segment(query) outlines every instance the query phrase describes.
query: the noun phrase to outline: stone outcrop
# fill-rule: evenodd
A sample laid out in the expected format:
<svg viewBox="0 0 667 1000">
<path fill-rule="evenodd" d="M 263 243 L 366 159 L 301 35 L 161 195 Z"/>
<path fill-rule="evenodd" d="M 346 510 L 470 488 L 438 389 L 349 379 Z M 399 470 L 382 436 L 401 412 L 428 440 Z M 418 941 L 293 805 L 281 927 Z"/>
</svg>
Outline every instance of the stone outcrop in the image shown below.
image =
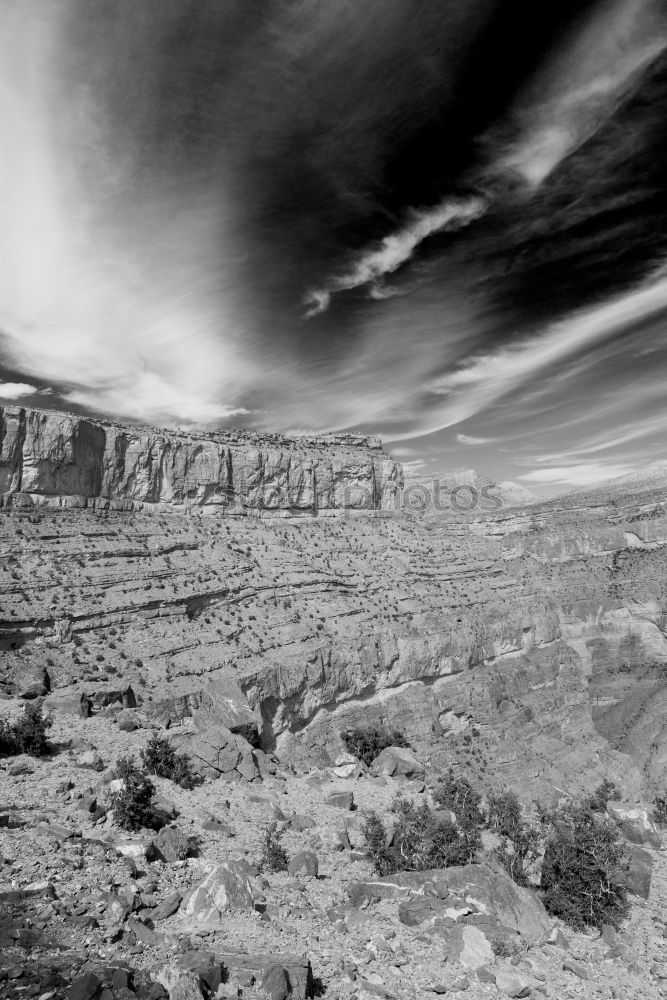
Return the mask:
<svg viewBox="0 0 667 1000">
<path fill-rule="evenodd" d="M 402 468 L 383 451 L 378 439 L 357 435 L 337 435 L 292 438 L 237 431 L 195 433 L 130 426 L 54 411 L 8 406 L 0 408 L 0 491 L 6 503 L 50 504 L 101 509 L 143 509 L 180 510 L 206 508 L 240 514 L 251 512 L 329 513 L 346 509 L 373 510 L 394 507 L 402 480 Z"/>
</svg>

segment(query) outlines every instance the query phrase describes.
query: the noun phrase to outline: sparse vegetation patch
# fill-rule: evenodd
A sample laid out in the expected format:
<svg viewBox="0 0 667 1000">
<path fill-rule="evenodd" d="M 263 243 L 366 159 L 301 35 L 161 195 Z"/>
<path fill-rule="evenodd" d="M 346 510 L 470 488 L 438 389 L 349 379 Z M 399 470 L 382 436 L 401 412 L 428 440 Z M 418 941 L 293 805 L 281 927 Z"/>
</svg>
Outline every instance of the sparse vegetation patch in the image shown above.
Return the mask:
<svg viewBox="0 0 667 1000">
<path fill-rule="evenodd" d="M 341 734 L 342 738 L 348 752 L 363 762 L 366 766 L 370 766 L 383 750 L 389 747 L 396 747 L 407 748 L 409 744 L 401 732 L 384 727 L 361 726 Z"/>
<path fill-rule="evenodd" d="M 154 734 L 141 755 L 144 766 L 150 774 L 169 779 L 185 789 L 191 789 L 202 783 L 203 779 L 198 775 L 194 773 L 187 755 L 177 752 L 170 741 L 158 734 Z"/>
</svg>

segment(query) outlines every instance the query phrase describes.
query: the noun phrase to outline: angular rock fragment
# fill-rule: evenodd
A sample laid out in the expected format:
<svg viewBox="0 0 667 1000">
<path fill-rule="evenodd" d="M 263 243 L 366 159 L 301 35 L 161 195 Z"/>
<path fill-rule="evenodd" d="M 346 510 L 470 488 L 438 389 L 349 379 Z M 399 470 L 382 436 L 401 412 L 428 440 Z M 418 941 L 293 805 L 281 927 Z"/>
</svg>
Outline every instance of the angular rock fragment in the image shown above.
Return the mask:
<svg viewBox="0 0 667 1000">
<path fill-rule="evenodd" d="M 334 790 L 327 795 L 325 799 L 325 805 L 346 810 L 352 810 L 354 806 L 354 796 L 352 791 L 344 790 Z"/>
<path fill-rule="evenodd" d="M 196 886 L 182 907 L 182 912 L 196 921 L 204 924 L 218 921 L 222 914 L 235 911 L 252 910 L 254 901 L 246 866 L 237 862 L 229 862 L 217 866 Z"/>
<path fill-rule="evenodd" d="M 371 774 L 376 776 L 383 774 L 388 776 L 411 778 L 424 775 L 424 767 L 414 754 L 408 749 L 396 747 L 386 747 L 375 759 L 370 767 Z"/>
<path fill-rule="evenodd" d="M 302 851 L 291 858 L 288 863 L 288 872 L 294 876 L 302 875 L 316 878 L 318 874 L 318 862 L 317 855 L 311 851 Z"/>
</svg>

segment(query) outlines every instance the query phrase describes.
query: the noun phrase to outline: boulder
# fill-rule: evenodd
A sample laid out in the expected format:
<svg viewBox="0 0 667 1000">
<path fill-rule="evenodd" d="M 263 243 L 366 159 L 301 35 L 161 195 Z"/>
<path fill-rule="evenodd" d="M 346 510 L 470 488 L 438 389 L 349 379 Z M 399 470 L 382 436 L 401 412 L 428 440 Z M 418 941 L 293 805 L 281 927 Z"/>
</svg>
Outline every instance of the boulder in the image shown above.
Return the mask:
<svg viewBox="0 0 667 1000">
<path fill-rule="evenodd" d="M 155 846 L 160 857 L 167 862 L 174 862 L 183 860 L 187 858 L 190 852 L 191 845 L 188 836 L 176 826 L 165 826 L 159 832 L 155 841 Z"/>
<path fill-rule="evenodd" d="M 330 792 L 325 799 L 325 805 L 332 807 L 350 810 L 354 809 L 354 796 L 352 791 L 346 790 L 335 790 Z"/>
<path fill-rule="evenodd" d="M 132 944 L 137 943 L 153 947 L 165 940 L 146 921 L 132 915 L 127 918 L 124 930 L 124 940 Z"/>
<path fill-rule="evenodd" d="M 358 907 L 383 899 L 392 898 L 399 900 L 399 918 L 408 925 L 419 926 L 437 933 L 445 931 L 455 922 L 464 922 L 488 935 L 499 933 L 517 933 L 530 942 L 535 942 L 551 929 L 553 922 L 539 900 L 531 891 L 519 887 L 506 876 L 483 865 L 468 865 L 422 872 L 403 872 L 381 878 L 354 883 L 348 887 L 348 895 L 352 904 Z"/>
<path fill-rule="evenodd" d="M 257 720 L 245 696 L 238 685 L 230 678 L 217 678 L 186 692 L 172 695 L 155 701 L 147 709 L 147 715 L 166 728 L 181 722 L 186 718 L 192 717 L 198 730 L 204 732 L 210 729 L 223 728 L 253 744 L 258 743 L 258 727 Z"/>
<path fill-rule="evenodd" d="M 651 847 L 659 850 L 662 846 L 662 839 L 656 826 L 652 821 L 648 812 L 645 808 L 623 806 L 611 801 L 608 805 L 608 811 L 625 840 L 632 844 Z"/>
<path fill-rule="evenodd" d="M 90 972 L 88 972 L 73 981 L 69 988 L 67 995 L 68 1000 L 91 1000 L 99 994 L 102 985 L 97 976 Z"/>
<path fill-rule="evenodd" d="M 247 984 L 255 982 L 275 1000 L 283 1000 L 285 994 L 280 992 L 283 988 L 283 979 L 276 970 L 281 969 L 288 990 L 288 996 L 293 1000 L 304 1000 L 313 995 L 313 977 L 309 960 L 304 956 L 285 954 L 278 955 L 250 954 L 224 951 L 217 954 L 233 979 Z"/>
<path fill-rule="evenodd" d="M 223 726 L 213 726 L 202 731 L 179 738 L 178 743 L 180 747 L 187 755 L 195 772 L 205 777 L 216 778 L 222 776 L 235 779 L 243 778 L 249 782 L 260 778 L 259 771 L 253 755 L 253 747 L 242 737 L 234 734 Z"/>
<path fill-rule="evenodd" d="M 316 827 L 316 821 L 307 815 L 299 814 L 295 814 L 288 818 L 289 828 L 297 832 L 301 832 Z"/>
<path fill-rule="evenodd" d="M 563 961 L 563 970 L 570 972 L 579 978 L 579 979 L 586 980 L 590 978 L 590 973 L 587 967 L 583 963 L 572 958 L 568 958 Z"/>
<path fill-rule="evenodd" d="M 132 860 L 136 863 L 142 863 L 155 857 L 155 846 L 152 838 L 144 838 L 133 840 L 124 840 L 116 843 L 115 848 L 116 852 L 124 857 Z"/>
<path fill-rule="evenodd" d="M 51 686 L 48 671 L 44 665 L 26 658 L 12 668 L 9 672 L 8 680 L 13 694 L 17 697 L 25 699 L 33 699 L 40 698 L 48 694 Z"/>
<path fill-rule="evenodd" d="M 95 748 L 88 748 L 79 755 L 76 762 L 79 767 L 88 768 L 96 771 L 100 771 L 104 769 L 104 762 Z"/>
<path fill-rule="evenodd" d="M 132 732 L 137 730 L 142 727 L 142 721 L 139 715 L 134 711 L 130 709 L 122 709 L 115 716 L 118 727 L 125 732 Z"/>
<path fill-rule="evenodd" d="M 72 828 L 40 821 L 35 828 L 35 832 L 39 834 L 45 834 L 50 836 L 60 842 L 72 839 L 80 835 L 77 831 Z"/>
<path fill-rule="evenodd" d="M 650 853 L 643 848 L 633 844 L 626 844 L 623 853 L 628 864 L 627 881 L 628 891 L 634 895 L 644 899 L 649 899 L 652 876 L 653 859 Z"/>
<path fill-rule="evenodd" d="M 318 859 L 316 854 L 311 851 L 301 851 L 289 860 L 288 865 L 288 870 L 289 874 L 296 876 L 300 875 L 312 877 L 317 877 L 318 873 Z"/>
<path fill-rule="evenodd" d="M 95 812 L 97 805 L 97 797 L 94 795 L 85 795 L 77 801 L 77 810 L 91 813 Z"/>
<path fill-rule="evenodd" d="M 395 777 L 403 776 L 407 778 L 422 777 L 424 773 L 424 767 L 414 754 L 408 749 L 396 747 L 386 747 L 373 761 L 370 768 L 371 774 L 375 776 L 384 775 Z"/>
<path fill-rule="evenodd" d="M 275 760 L 262 750 L 258 748 L 254 748 L 253 755 L 255 761 L 260 775 L 263 780 L 277 774 L 278 770 L 278 766 Z"/>
<path fill-rule="evenodd" d="M 286 1000 L 291 992 L 286 970 L 281 965 L 277 964 L 268 968 L 262 977 L 261 984 L 262 990 L 273 1000 Z"/>
<path fill-rule="evenodd" d="M 465 968 L 471 970 L 479 969 L 494 960 L 494 955 L 492 947 L 486 935 L 477 928 L 464 925 L 457 925 L 444 934 L 444 955 L 449 962 L 457 962 Z"/>
<path fill-rule="evenodd" d="M 439 896 L 446 890 L 472 906 L 479 912 L 493 916 L 502 926 L 519 934 L 528 941 L 534 942 L 551 929 L 553 922 L 541 902 L 532 891 L 518 886 L 506 875 L 479 864 L 471 864 L 437 871 L 433 873 L 433 884 Z"/>
<path fill-rule="evenodd" d="M 224 975 L 224 968 L 221 962 L 213 952 L 192 950 L 184 953 L 177 958 L 175 964 L 176 968 L 184 972 L 190 972 L 198 976 L 200 982 L 210 994 L 214 994 L 223 981 Z"/>
<path fill-rule="evenodd" d="M 154 921 L 166 919 L 175 913 L 179 908 L 183 897 L 179 892 L 175 891 L 167 897 L 153 909 L 151 916 Z"/>
<path fill-rule="evenodd" d="M 513 970 L 501 969 L 495 973 L 495 979 L 497 988 L 506 995 L 515 998 L 529 997 L 532 991 L 530 984 Z"/>
<path fill-rule="evenodd" d="M 252 744 L 258 743 L 259 737 L 257 719 L 240 687 L 231 678 L 219 678 L 208 682 L 198 693 L 192 714 L 198 729 L 205 730 L 214 726 L 222 726 L 235 734 L 239 735 Z"/>
<path fill-rule="evenodd" d="M 247 872 L 247 866 L 240 862 L 228 862 L 217 866 L 194 888 L 181 909 L 184 914 L 198 923 L 208 923 L 217 922 L 223 913 L 253 909 L 254 899 Z"/>
<path fill-rule="evenodd" d="M 158 974 L 159 981 L 165 988 L 170 1000 L 201 1000 L 204 996 L 204 986 L 197 972 L 195 971 L 181 969 L 173 964 L 162 969 Z"/>
</svg>

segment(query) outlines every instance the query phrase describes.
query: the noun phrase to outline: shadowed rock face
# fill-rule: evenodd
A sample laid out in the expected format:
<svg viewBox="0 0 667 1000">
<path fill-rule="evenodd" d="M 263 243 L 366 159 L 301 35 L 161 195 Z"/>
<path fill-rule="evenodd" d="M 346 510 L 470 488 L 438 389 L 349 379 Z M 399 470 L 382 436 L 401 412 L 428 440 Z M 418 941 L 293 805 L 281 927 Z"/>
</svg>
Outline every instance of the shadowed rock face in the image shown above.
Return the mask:
<svg viewBox="0 0 667 1000">
<path fill-rule="evenodd" d="M 393 507 L 402 481 L 402 467 L 387 456 L 376 439 L 351 435 L 295 438 L 230 431 L 225 433 L 195 434 L 118 425 L 53 411 L 8 407 L 0 408 L 0 487 L 5 503 L 87 507 L 98 509 L 158 509 L 178 511 L 185 508 L 212 507 L 239 514 L 246 511 L 327 513 L 345 509 L 373 510 Z"/>
</svg>

